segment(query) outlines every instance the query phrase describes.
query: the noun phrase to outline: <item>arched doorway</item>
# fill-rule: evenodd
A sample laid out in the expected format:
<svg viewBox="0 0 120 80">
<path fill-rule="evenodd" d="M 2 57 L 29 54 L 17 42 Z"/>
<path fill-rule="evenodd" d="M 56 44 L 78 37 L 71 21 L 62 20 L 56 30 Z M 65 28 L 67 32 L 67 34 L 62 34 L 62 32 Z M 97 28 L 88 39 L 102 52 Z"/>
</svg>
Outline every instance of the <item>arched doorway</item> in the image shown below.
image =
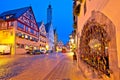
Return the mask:
<svg viewBox="0 0 120 80">
<path fill-rule="evenodd" d="M 99 72 L 105 74 L 110 77 L 111 70 L 115 70 L 116 67 L 117 69 L 118 63 L 117 55 L 116 42 L 115 26 L 114 25 L 109 18 L 102 13 L 98 11 L 97 12 L 93 11 L 92 14 L 92 15 L 87 21 L 82 30 L 80 38 L 80 59 L 82 60 L 95 69 Z M 117 65 L 113 67 L 113 64 Z"/>
</svg>

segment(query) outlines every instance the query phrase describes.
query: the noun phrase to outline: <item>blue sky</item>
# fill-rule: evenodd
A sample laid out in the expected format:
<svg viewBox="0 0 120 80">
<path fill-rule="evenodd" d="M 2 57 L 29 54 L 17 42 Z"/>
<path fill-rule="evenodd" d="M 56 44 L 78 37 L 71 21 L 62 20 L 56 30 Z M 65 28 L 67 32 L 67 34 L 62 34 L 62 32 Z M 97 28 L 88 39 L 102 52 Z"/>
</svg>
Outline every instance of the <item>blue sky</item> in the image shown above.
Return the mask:
<svg viewBox="0 0 120 80">
<path fill-rule="evenodd" d="M 74 0 L 1 0 L 0 3 L 0 13 L 4 12 L 5 11 L 15 9 L 24 7 L 29 6 L 31 5 L 37 21 L 44 21 L 45 24 L 47 20 L 47 8 L 49 4 L 50 3 L 51 3 L 53 11 L 52 13 L 54 14 L 52 14 L 53 22 L 53 27 L 57 29 L 58 37 L 58 39 L 63 41 L 65 43 L 67 42 L 69 38 L 69 34 L 71 33 L 73 29 L 72 24 L 73 24 L 72 9 L 72 1 Z"/>
</svg>

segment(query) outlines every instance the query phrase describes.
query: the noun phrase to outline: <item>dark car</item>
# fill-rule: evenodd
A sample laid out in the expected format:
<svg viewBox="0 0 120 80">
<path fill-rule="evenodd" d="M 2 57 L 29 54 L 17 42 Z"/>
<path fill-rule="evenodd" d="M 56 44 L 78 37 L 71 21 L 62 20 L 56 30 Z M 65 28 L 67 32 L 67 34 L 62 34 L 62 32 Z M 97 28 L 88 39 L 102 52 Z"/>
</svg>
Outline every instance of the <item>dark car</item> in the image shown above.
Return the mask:
<svg viewBox="0 0 120 80">
<path fill-rule="evenodd" d="M 30 54 L 34 55 L 33 51 L 32 50 L 28 50 L 27 49 L 26 54 Z"/>
<path fill-rule="evenodd" d="M 43 53 L 39 50 L 33 50 L 33 52 L 31 53 L 36 54 L 41 54 Z"/>
<path fill-rule="evenodd" d="M 47 50 L 46 53 L 53 53 L 53 51 L 51 50 Z"/>
</svg>

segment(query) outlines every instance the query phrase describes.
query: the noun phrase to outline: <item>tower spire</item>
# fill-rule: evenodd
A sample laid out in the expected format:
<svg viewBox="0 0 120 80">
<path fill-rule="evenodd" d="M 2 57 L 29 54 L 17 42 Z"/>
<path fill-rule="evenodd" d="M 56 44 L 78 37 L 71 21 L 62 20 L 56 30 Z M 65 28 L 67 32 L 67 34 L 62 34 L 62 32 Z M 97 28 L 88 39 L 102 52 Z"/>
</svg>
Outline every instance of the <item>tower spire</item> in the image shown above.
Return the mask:
<svg viewBox="0 0 120 80">
<path fill-rule="evenodd" d="M 51 3 L 50 1 L 47 9 L 47 23 L 52 23 L 52 10 Z"/>
</svg>

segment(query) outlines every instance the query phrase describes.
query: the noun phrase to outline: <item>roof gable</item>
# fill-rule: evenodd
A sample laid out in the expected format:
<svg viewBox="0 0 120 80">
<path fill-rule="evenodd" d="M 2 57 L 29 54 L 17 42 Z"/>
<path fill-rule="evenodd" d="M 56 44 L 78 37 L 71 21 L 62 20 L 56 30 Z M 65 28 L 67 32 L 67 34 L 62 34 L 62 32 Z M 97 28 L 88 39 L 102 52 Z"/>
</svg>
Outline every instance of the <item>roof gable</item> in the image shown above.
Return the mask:
<svg viewBox="0 0 120 80">
<path fill-rule="evenodd" d="M 46 33 L 45 26 L 41 26 L 40 28 L 40 32 L 47 34 Z"/>
<path fill-rule="evenodd" d="M 38 27 L 35 16 L 34 15 L 32 8 L 31 7 L 19 17 L 18 20 L 19 21 L 27 25 L 27 26 L 31 26 L 33 28 L 38 31 L 39 30 Z"/>
</svg>

